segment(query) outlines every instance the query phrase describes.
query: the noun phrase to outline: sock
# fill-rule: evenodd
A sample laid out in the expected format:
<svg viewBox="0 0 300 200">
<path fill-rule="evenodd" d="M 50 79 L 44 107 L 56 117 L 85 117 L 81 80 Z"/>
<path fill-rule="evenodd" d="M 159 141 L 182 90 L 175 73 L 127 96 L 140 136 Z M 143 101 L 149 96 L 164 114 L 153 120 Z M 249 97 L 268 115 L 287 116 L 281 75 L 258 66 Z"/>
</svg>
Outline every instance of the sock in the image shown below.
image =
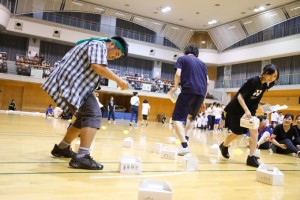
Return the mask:
<svg viewBox="0 0 300 200">
<path fill-rule="evenodd" d="M 187 148 L 188 146 L 187 142 L 182 142 L 181 144 L 183 148 Z"/>
<path fill-rule="evenodd" d="M 90 154 L 90 148 L 80 147 L 79 146 L 78 154 L 75 156 L 78 158 L 82 158 L 86 155 Z"/>
<path fill-rule="evenodd" d="M 185 136 L 185 138 L 188 142 L 189 139 L 189 136 Z"/>
<path fill-rule="evenodd" d="M 58 147 L 61 149 L 69 148 L 68 147 L 72 144 L 63 140 L 58 144 Z"/>
</svg>

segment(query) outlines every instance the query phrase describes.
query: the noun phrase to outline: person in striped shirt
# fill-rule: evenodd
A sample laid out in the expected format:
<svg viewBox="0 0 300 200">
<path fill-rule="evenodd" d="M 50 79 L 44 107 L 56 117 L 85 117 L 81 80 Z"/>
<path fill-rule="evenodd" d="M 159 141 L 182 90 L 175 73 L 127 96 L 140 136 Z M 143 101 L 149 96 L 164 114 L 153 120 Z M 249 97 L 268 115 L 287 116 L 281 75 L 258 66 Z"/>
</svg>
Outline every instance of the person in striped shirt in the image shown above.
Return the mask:
<svg viewBox="0 0 300 200">
<path fill-rule="evenodd" d="M 127 56 L 128 52 L 128 44 L 122 37 L 116 36 L 111 38 L 92 38 L 80 41 L 64 56 L 55 70 L 51 73 L 49 77 L 41 87 L 51 96 L 54 101 L 64 112 L 73 114 L 77 117 L 72 125 L 68 129 L 63 139 L 59 144 L 55 144 L 51 154 L 56 157 L 63 157 L 72 158 L 68 165 L 73 168 L 95 170 L 103 170 L 103 165 L 95 161 L 90 155 L 90 147 L 97 131 L 100 127 L 101 119 L 101 111 L 97 101 L 92 92 L 99 86 L 101 76 L 108 79 L 115 81 L 120 89 L 124 90 L 128 89 L 128 83 L 122 79 L 108 68 L 108 61 L 118 59 L 123 55 Z M 72 141 L 79 136 L 80 134 L 80 145 L 78 153 L 74 153 L 70 147 Z"/>
</svg>

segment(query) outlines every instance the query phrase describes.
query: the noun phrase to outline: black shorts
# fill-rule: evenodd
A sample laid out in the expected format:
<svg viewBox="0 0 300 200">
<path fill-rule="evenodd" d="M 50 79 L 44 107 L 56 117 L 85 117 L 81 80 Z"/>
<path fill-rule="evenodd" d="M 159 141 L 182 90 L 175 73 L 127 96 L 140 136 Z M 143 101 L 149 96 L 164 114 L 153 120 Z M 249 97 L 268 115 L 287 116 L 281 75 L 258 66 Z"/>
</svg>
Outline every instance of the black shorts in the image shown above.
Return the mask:
<svg viewBox="0 0 300 200">
<path fill-rule="evenodd" d="M 192 116 L 194 120 L 199 111 L 201 105 L 204 101 L 204 96 L 200 95 L 192 94 L 180 93 L 176 102 L 172 118 L 173 121 L 186 121 L 188 115 L 192 115 Z"/>
<path fill-rule="evenodd" d="M 143 120 L 147 120 L 148 115 L 141 115 L 143 116 Z"/>
<path fill-rule="evenodd" d="M 248 131 L 248 129 L 240 126 L 240 121 L 241 117 L 245 114 L 229 113 L 225 113 L 225 127 L 226 127 L 234 133 L 234 134 L 239 135 L 246 134 Z"/>
</svg>

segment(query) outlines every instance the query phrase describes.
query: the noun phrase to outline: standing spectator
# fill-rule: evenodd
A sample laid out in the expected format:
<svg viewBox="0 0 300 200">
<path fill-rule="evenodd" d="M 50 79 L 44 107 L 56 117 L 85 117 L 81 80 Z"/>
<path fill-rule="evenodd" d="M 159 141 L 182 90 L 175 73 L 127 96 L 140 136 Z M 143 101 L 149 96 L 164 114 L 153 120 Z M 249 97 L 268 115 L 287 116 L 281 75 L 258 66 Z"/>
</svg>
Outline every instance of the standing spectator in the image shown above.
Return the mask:
<svg viewBox="0 0 300 200">
<path fill-rule="evenodd" d="M 278 124 L 282 124 L 283 122 L 284 116 L 281 111 L 280 113 L 279 111 L 278 118 Z"/>
<path fill-rule="evenodd" d="M 272 149 L 274 153 L 284 154 L 295 153 L 300 157 L 300 149 L 296 146 L 300 144 L 300 137 L 297 131 L 297 130 L 292 124 L 294 117 L 293 115 L 288 113 L 284 117 L 283 124 L 278 124 L 275 128 L 273 132 L 273 134 L 270 141 L 272 142 Z"/>
<path fill-rule="evenodd" d="M 208 122 L 207 123 L 207 129 L 209 130 L 213 130 L 213 127 L 211 125 L 213 124 L 212 121 L 213 105 L 214 104 L 209 104 L 209 105 L 206 110 Z"/>
<path fill-rule="evenodd" d="M 278 113 L 276 112 L 278 111 L 275 111 L 271 113 L 271 127 L 274 129 L 278 123 L 279 117 Z"/>
<path fill-rule="evenodd" d="M 72 158 L 68 165 L 73 168 L 95 170 L 103 170 L 103 165 L 95 161 L 90 155 L 90 148 L 97 131 L 100 127 L 101 119 L 101 111 L 93 92 L 99 85 L 100 79 L 100 75 L 117 83 L 120 89 L 128 89 L 128 83 L 111 71 L 107 66 L 109 60 L 114 60 L 122 56 L 128 54 L 128 45 L 123 38 L 117 36 L 110 38 L 93 38 L 79 41 L 76 46 L 71 49 L 62 59 L 58 67 L 53 72 L 41 87 L 49 94 L 59 107 L 63 109 L 65 113 L 75 113 L 76 119 L 72 125 L 68 129 L 63 139 L 59 144 L 55 144 L 51 154 L 56 157 L 63 157 Z M 72 141 L 78 137 L 80 134 L 80 145 L 77 155 L 72 151 L 70 147 Z"/>
<path fill-rule="evenodd" d="M 178 152 L 178 155 L 183 156 L 191 152 L 188 145 L 189 136 L 193 130 L 193 122 L 195 118 L 198 113 L 201 106 L 206 107 L 203 103 L 207 92 L 208 81 L 208 77 L 206 65 L 198 58 L 199 51 L 197 47 L 193 46 L 187 46 L 183 56 L 179 57 L 175 65 L 176 72 L 174 78 L 174 87 L 170 91 L 170 95 L 174 95 L 177 90 L 180 82 L 181 86 L 181 91 L 176 102 L 172 117 L 174 127 L 176 133 L 178 137 L 181 142 L 181 147 Z M 187 122 L 184 128 L 183 122 Z"/>
<path fill-rule="evenodd" d="M 232 131 L 232 134 L 228 135 L 223 143 L 221 143 L 219 147 L 223 156 L 228 159 L 230 156 L 228 150 L 230 143 L 239 137 L 237 136 L 247 133 L 247 129 L 240 126 L 240 119 L 244 116 L 249 119 L 253 116 L 255 116 L 259 103 L 264 103 L 260 101 L 265 91 L 273 87 L 279 78 L 279 72 L 276 66 L 272 64 L 267 64 L 263 69 L 262 75 L 253 77 L 247 80 L 238 91 L 233 98 L 225 108 L 226 116 L 225 125 L 228 129 Z M 250 166 L 257 167 L 260 165 L 255 154 L 258 140 L 258 129 L 250 129 L 250 139 L 249 143 L 250 153 L 247 159 L 246 164 Z"/>
<path fill-rule="evenodd" d="M 132 96 L 130 101 L 131 107 L 131 113 L 130 126 L 134 125 L 132 123 L 132 122 L 135 117 L 135 123 L 137 126 L 138 116 L 138 109 L 140 101 L 138 96 L 138 92 L 133 92 L 133 96 Z"/>
<path fill-rule="evenodd" d="M 10 104 L 9 105 L 8 110 L 12 110 L 12 111 L 16 110 L 16 106 L 15 101 L 16 100 L 12 99 Z"/>
<path fill-rule="evenodd" d="M 143 127 L 145 121 L 146 124 L 144 125 L 148 126 L 148 113 L 150 113 L 150 107 L 149 103 L 147 99 L 146 98 L 143 102 L 142 107 L 142 115 L 143 117 L 142 124 Z"/>
<path fill-rule="evenodd" d="M 114 125 L 116 123 L 115 118 L 115 105 L 116 107 L 115 103 L 114 98 L 112 95 L 110 99 L 108 102 L 107 108 L 108 110 L 108 123 L 111 123 L 110 118 L 112 117 Z"/>
</svg>

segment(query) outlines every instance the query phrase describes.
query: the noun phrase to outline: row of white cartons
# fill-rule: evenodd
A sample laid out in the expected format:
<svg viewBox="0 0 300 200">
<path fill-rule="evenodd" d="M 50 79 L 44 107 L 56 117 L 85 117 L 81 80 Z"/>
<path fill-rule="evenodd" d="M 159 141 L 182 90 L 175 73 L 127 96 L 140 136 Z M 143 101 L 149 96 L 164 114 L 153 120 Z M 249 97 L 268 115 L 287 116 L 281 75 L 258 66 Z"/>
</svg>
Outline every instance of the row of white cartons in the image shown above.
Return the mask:
<svg viewBox="0 0 300 200">
<path fill-rule="evenodd" d="M 284 183 L 284 174 L 277 168 L 270 165 L 268 165 L 261 163 L 257 169 L 256 176 L 256 180 L 270 185 L 278 186 L 282 186 Z"/>
<path fill-rule="evenodd" d="M 244 116 L 240 119 L 240 126 L 245 128 L 252 129 L 258 129 L 260 121 L 259 120 L 257 117 L 253 116 L 249 119 Z"/>
<path fill-rule="evenodd" d="M 140 158 L 132 156 L 122 156 L 119 163 L 119 172 L 122 174 L 141 174 L 142 172 L 142 163 Z"/>
</svg>

